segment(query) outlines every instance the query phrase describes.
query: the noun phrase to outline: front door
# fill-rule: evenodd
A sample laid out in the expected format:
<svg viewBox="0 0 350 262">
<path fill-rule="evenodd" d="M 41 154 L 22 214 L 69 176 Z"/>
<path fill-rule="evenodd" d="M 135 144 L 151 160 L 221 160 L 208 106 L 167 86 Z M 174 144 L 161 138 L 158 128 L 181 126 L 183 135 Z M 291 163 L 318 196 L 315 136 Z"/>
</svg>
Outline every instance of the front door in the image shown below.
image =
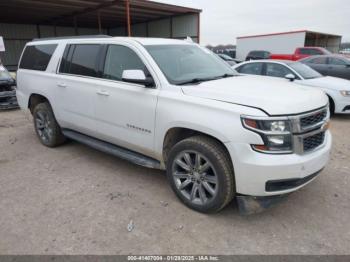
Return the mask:
<svg viewBox="0 0 350 262">
<path fill-rule="evenodd" d="M 106 53 L 101 80 L 97 88 L 95 104 L 96 106 L 96 120 L 98 135 L 103 140 L 146 154 L 152 154 L 154 150 L 154 141 L 155 119 L 157 100 L 159 89 L 155 88 L 147 88 L 143 85 L 128 83 L 122 81 L 122 74 L 124 70 L 143 70 L 146 75 L 150 75 L 149 71 L 141 59 L 138 51 L 126 46 L 120 45 L 109 45 L 106 49 Z"/>
</svg>

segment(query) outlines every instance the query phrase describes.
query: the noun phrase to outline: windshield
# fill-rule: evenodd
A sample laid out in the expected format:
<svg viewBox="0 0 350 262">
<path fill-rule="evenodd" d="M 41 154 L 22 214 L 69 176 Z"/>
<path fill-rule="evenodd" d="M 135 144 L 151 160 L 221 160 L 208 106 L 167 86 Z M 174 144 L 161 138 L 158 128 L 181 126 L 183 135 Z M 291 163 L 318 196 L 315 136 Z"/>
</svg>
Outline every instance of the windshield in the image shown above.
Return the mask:
<svg viewBox="0 0 350 262">
<path fill-rule="evenodd" d="M 4 67 L 0 65 L 0 80 L 7 80 L 12 79 L 11 75 L 9 73 Z"/>
<path fill-rule="evenodd" d="M 182 44 L 184 45 L 153 45 L 145 46 L 146 50 L 148 51 L 160 68 L 166 77 L 169 83 L 177 85 L 191 83 L 197 83 L 235 75 L 237 74 L 221 59 L 208 50 L 195 45 Z"/>
<path fill-rule="evenodd" d="M 298 62 L 294 62 L 296 63 L 292 63 L 288 65 L 293 69 L 305 79 L 310 79 L 322 77 L 322 75 L 316 71 L 314 70 L 310 67 L 304 64 Z"/>
</svg>

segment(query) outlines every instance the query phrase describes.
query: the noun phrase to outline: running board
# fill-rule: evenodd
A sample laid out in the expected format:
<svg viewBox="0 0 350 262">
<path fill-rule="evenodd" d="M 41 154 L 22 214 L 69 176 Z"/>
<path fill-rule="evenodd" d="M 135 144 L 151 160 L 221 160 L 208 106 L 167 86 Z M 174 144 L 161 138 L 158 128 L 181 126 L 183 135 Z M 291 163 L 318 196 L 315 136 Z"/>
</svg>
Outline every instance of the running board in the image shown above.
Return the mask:
<svg viewBox="0 0 350 262">
<path fill-rule="evenodd" d="M 67 129 L 63 129 L 62 132 L 66 137 L 84 144 L 98 150 L 118 157 L 144 167 L 152 168 L 161 169 L 160 162 L 152 158 L 143 155 L 139 153 L 135 152 L 129 150 L 95 138 Z"/>
</svg>

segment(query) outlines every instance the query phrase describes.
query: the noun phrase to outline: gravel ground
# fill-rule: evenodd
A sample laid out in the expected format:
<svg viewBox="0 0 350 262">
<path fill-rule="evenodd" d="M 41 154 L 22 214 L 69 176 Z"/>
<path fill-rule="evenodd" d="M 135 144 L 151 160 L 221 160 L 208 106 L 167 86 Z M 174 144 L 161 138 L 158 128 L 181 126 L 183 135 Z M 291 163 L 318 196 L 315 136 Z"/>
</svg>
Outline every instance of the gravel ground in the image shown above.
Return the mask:
<svg viewBox="0 0 350 262">
<path fill-rule="evenodd" d="M 52 149 L 42 146 L 35 136 L 31 116 L 18 110 L 0 113 L 0 254 L 180 254 L 350 254 L 350 135 L 350 116 L 337 116 L 332 119 L 331 126 L 334 140 L 331 161 L 318 178 L 303 189 L 289 196 L 288 200 L 263 213 L 248 217 L 240 215 L 234 202 L 217 215 L 206 215 L 194 212 L 179 202 L 168 185 L 163 172 L 137 166 L 74 142 Z M 128 224 L 133 220 L 133 229 L 129 233 Z"/>
</svg>

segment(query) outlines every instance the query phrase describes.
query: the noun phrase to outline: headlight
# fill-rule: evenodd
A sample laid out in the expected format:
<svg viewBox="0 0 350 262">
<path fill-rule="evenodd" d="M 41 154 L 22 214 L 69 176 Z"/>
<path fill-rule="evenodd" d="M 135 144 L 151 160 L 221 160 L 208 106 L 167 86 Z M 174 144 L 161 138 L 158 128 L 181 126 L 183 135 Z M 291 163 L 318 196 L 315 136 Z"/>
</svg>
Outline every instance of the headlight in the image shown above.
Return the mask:
<svg viewBox="0 0 350 262">
<path fill-rule="evenodd" d="M 344 91 L 340 91 L 340 93 L 344 96 L 350 96 L 350 91 L 342 90 Z"/>
<path fill-rule="evenodd" d="M 291 121 L 282 119 L 270 120 L 263 120 L 246 117 L 242 117 L 242 122 L 244 127 L 257 133 L 261 136 L 264 143 L 263 145 L 251 145 L 253 149 L 260 152 L 269 153 L 279 154 L 292 153 L 293 147 L 291 129 Z"/>
</svg>

